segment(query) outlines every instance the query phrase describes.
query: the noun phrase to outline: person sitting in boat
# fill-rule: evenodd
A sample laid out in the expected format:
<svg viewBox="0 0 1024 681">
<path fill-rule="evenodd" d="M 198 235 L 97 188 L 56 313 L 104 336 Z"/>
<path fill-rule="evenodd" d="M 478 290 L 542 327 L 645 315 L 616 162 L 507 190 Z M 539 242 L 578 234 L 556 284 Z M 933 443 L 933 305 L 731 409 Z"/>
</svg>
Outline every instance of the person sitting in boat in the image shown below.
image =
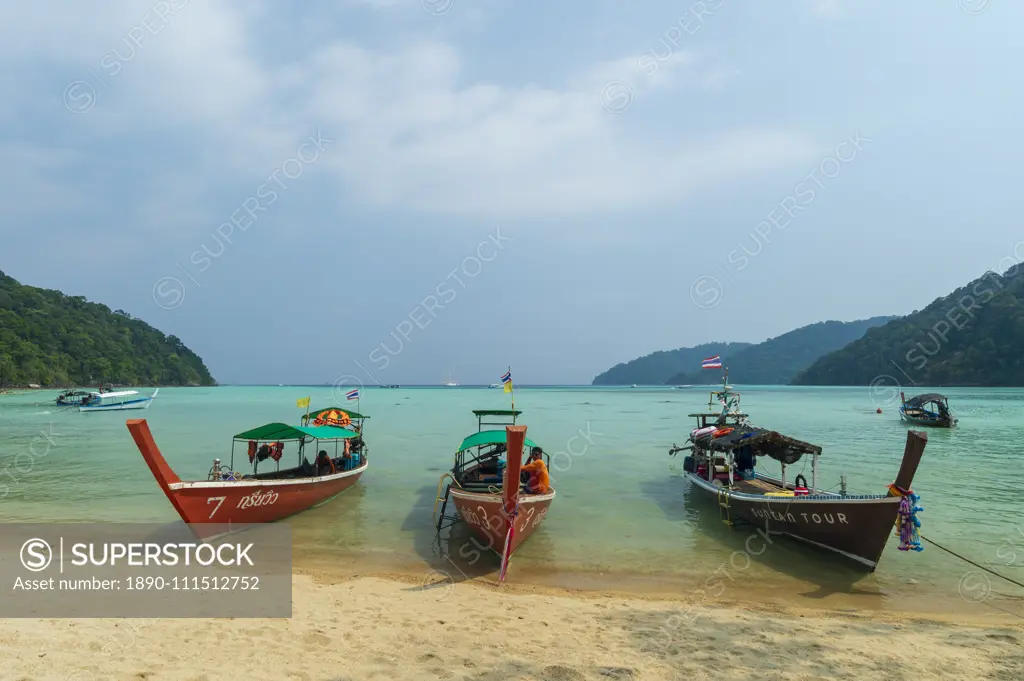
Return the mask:
<svg viewBox="0 0 1024 681">
<path fill-rule="evenodd" d="M 740 478 L 747 480 L 755 479 L 755 474 L 754 470 L 756 461 L 756 456 L 751 447 L 747 445 L 736 450 L 735 457 L 735 464 Z"/>
<path fill-rule="evenodd" d="M 325 450 L 320 450 L 317 456 L 316 473 L 321 476 L 335 473 L 335 465 Z"/>
<path fill-rule="evenodd" d="M 258 448 L 256 455 L 256 459 L 258 462 L 262 462 L 271 456 L 271 447 L 269 443 L 264 443 Z"/>
<path fill-rule="evenodd" d="M 478 470 L 481 477 L 498 475 L 501 468 L 501 458 L 505 456 L 507 449 L 505 443 L 498 443 L 482 460 L 477 470 Z"/>
<path fill-rule="evenodd" d="M 529 478 L 524 491 L 528 494 L 547 494 L 550 490 L 550 483 L 549 474 L 546 465 L 543 460 L 543 452 L 540 447 L 534 447 L 531 451 L 527 464 L 522 466 L 521 471 L 528 474 Z"/>
<path fill-rule="evenodd" d="M 354 447 L 351 439 L 344 440 L 344 448 L 342 456 L 335 460 L 337 466 L 339 471 L 346 471 L 357 467 L 357 463 L 361 457 L 357 452 L 354 453 Z"/>
</svg>

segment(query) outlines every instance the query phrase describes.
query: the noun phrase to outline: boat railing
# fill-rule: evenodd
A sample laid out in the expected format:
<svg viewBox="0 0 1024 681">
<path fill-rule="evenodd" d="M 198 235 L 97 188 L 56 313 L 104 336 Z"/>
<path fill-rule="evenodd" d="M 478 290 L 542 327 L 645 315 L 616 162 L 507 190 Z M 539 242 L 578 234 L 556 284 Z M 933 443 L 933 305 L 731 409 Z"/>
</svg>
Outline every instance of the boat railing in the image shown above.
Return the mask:
<svg viewBox="0 0 1024 681">
<path fill-rule="evenodd" d="M 484 418 L 498 416 L 493 414 L 488 414 L 478 415 L 478 432 L 480 432 L 491 427 L 497 427 L 502 428 L 511 425 L 516 425 L 517 419 L 520 412 L 506 416 L 502 420 L 485 421 Z"/>
</svg>

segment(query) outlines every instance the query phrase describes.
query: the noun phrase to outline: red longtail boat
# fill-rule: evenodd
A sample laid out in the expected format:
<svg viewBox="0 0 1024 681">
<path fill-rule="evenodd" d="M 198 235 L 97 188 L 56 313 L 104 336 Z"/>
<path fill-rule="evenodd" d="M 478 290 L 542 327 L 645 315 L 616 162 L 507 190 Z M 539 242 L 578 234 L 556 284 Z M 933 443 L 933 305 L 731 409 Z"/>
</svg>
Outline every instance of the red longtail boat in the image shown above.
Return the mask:
<svg viewBox="0 0 1024 681">
<path fill-rule="evenodd" d="M 456 453 L 452 471 L 444 475 L 439 483 L 436 503 L 442 503 L 436 526 L 438 531 L 463 521 L 483 544 L 502 558 L 500 579 L 504 580 L 509 559 L 544 519 L 555 496 L 554 489 L 531 489 L 521 481 L 524 446 L 530 448 L 530 458 L 539 456 L 547 467 L 550 458 L 538 445 L 526 437 L 526 426 L 516 425 L 516 419 L 522 411 L 510 410 L 474 410 L 478 419 L 478 431 L 464 439 Z M 483 422 L 488 417 L 505 417 L 503 422 Z M 454 516 L 446 515 L 449 500 L 454 506 Z M 504 426 L 501 430 L 483 428 L 486 426 Z"/>
<path fill-rule="evenodd" d="M 128 419 L 127 426 L 156 480 L 182 519 L 201 538 L 222 532 L 225 525 L 261 523 L 276 521 L 327 501 L 355 484 L 368 467 L 367 452 L 361 436 L 362 415 L 358 415 L 360 426 L 359 431 L 333 425 L 293 426 L 282 423 L 267 424 L 236 435 L 233 439 L 230 464 L 225 466 L 216 458 L 205 480 L 183 481 L 168 465 L 155 442 L 145 419 Z M 241 473 L 235 469 L 235 448 L 241 442 L 245 447 L 252 473 Z M 286 448 L 296 448 L 298 461 L 295 467 L 281 468 Z M 312 465 L 305 456 L 310 444 L 316 455 Z M 272 470 L 260 470 L 260 465 L 269 459 L 274 466 Z"/>
</svg>

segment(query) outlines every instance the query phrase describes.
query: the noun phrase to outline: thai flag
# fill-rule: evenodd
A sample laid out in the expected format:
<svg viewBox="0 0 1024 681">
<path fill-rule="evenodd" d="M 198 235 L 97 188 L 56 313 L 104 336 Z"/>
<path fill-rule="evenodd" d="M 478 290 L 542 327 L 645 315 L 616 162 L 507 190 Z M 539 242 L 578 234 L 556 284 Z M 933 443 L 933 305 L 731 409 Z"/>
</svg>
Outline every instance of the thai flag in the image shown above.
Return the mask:
<svg viewBox="0 0 1024 681">
<path fill-rule="evenodd" d="M 501 377 L 501 380 L 502 384 L 506 384 L 511 382 L 511 373 L 512 372 L 508 371 Z"/>
<path fill-rule="evenodd" d="M 709 369 L 722 368 L 721 357 L 717 355 L 716 356 L 710 357 L 703 360 L 702 365 L 702 369 Z"/>
<path fill-rule="evenodd" d="M 357 388 L 346 393 L 346 397 L 348 400 L 359 399 L 359 391 Z"/>
</svg>

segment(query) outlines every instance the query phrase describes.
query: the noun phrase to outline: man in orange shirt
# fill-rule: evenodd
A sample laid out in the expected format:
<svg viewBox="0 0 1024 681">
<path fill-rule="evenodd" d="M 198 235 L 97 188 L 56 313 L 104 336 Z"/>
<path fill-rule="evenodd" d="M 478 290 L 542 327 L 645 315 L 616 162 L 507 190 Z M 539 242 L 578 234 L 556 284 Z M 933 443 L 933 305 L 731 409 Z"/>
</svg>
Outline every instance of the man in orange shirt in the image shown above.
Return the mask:
<svg viewBox="0 0 1024 681">
<path fill-rule="evenodd" d="M 529 474 L 529 480 L 526 485 L 525 492 L 531 494 L 547 494 L 550 490 L 550 482 L 548 470 L 542 458 L 543 452 L 539 447 L 534 447 L 531 451 L 527 464 L 522 466 L 521 471 Z"/>
</svg>

